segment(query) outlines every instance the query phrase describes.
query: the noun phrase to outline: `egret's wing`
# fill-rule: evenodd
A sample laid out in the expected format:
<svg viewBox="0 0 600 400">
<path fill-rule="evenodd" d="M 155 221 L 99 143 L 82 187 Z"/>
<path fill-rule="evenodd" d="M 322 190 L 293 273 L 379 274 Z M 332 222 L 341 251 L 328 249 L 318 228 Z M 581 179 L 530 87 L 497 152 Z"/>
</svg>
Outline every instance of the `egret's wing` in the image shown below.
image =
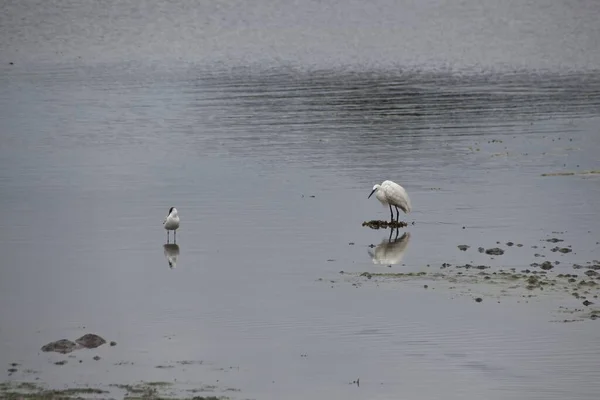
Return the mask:
<svg viewBox="0 0 600 400">
<path fill-rule="evenodd" d="M 387 197 L 391 204 L 395 205 L 399 207 L 406 213 L 411 212 L 411 204 L 410 199 L 405 189 L 401 186 L 393 182 L 389 181 L 384 181 L 385 187 L 382 183 L 382 186 L 384 189 Z"/>
</svg>

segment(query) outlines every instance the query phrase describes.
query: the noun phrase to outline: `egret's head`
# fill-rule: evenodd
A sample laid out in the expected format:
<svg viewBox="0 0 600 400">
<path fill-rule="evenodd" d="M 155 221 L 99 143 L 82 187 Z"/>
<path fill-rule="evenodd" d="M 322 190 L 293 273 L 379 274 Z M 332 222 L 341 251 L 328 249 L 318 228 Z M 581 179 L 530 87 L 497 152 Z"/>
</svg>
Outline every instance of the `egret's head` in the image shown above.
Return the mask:
<svg viewBox="0 0 600 400">
<path fill-rule="evenodd" d="M 169 210 L 167 217 L 168 216 L 172 216 L 170 215 L 176 216 L 178 213 L 176 208 L 175 207 L 171 207 Z"/>
<path fill-rule="evenodd" d="M 380 185 L 379 184 L 375 184 L 373 187 L 372 191 L 368 197 L 369 199 L 380 187 Z"/>
</svg>

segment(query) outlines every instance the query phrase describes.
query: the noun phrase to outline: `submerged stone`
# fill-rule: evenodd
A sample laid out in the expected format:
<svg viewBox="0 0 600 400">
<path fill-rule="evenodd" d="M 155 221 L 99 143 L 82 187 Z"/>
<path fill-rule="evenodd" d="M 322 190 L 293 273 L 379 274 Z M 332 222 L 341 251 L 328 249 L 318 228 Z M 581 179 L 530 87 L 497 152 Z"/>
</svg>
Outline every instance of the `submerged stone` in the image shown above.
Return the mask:
<svg viewBox="0 0 600 400">
<path fill-rule="evenodd" d="M 87 334 L 83 336 L 76 340 L 76 343 L 86 348 L 95 348 L 101 346 L 101 345 L 106 343 L 106 341 L 101 337 L 97 335 L 93 334 Z"/>
<path fill-rule="evenodd" d="M 504 250 L 503 250 L 499 248 L 491 248 L 486 250 L 485 249 L 485 253 L 489 255 L 500 255 L 504 254 Z"/>
<path fill-rule="evenodd" d="M 77 348 L 77 344 L 69 340 L 65 339 L 62 339 L 57 341 L 46 344 L 40 349 L 44 352 L 56 352 L 64 354 L 71 352 Z"/>
<path fill-rule="evenodd" d="M 545 270 L 549 270 L 553 268 L 554 267 L 551 262 L 547 261 L 544 261 L 540 266 L 541 269 Z"/>
</svg>

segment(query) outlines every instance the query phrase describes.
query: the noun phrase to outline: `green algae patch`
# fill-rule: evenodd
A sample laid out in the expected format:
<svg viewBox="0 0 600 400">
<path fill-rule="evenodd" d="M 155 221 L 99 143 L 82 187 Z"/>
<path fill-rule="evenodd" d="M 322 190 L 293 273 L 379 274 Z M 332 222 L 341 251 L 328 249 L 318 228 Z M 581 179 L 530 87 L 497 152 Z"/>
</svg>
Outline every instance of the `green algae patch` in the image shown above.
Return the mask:
<svg viewBox="0 0 600 400">
<path fill-rule="evenodd" d="M 10 400 L 49 400 L 70 399 L 93 398 L 97 395 L 106 394 L 109 392 L 107 391 L 95 388 L 71 388 L 60 390 L 50 389 L 46 389 L 35 383 L 31 382 L 5 382 L 0 384 L 0 398 Z"/>
<path fill-rule="evenodd" d="M 372 229 L 384 229 L 391 228 L 395 229 L 398 228 L 402 228 L 408 226 L 408 223 L 403 221 L 390 221 L 376 220 L 373 220 L 369 221 L 364 221 L 361 226 L 366 226 Z"/>
<path fill-rule="evenodd" d="M 427 273 L 425 272 L 420 272 L 398 273 L 376 273 L 364 272 L 359 276 L 364 277 L 370 279 L 374 277 L 395 278 L 408 278 L 419 277 L 427 275 Z"/>
<path fill-rule="evenodd" d="M 584 175 L 593 175 L 600 174 L 600 170 L 590 170 L 588 171 L 575 172 L 571 171 L 560 172 L 548 173 L 544 173 L 540 175 L 546 177 L 559 176 L 563 176 Z"/>
</svg>

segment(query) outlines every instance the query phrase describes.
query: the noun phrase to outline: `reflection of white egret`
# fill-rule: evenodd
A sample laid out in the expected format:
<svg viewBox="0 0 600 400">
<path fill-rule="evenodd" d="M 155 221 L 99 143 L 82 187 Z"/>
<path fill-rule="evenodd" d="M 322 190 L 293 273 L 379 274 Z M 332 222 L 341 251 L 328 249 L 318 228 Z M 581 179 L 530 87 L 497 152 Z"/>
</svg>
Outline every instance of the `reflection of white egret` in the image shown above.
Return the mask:
<svg viewBox="0 0 600 400">
<path fill-rule="evenodd" d="M 368 251 L 374 264 L 381 264 L 388 265 L 399 264 L 402 260 L 410 239 L 410 232 L 405 233 L 398 239 L 397 234 L 395 240 L 391 240 L 391 236 L 392 232 L 390 232 L 390 238 L 387 240 L 384 239 L 374 250 L 370 249 Z"/>
<path fill-rule="evenodd" d="M 398 184 L 389 180 L 385 180 L 381 185 L 377 184 L 373 186 L 373 190 L 368 197 L 369 198 L 375 193 L 376 198 L 384 205 L 388 205 L 391 213 L 391 221 L 393 221 L 393 215 L 392 206 L 394 206 L 396 210 L 396 219 L 398 222 L 399 214 L 399 207 L 405 213 L 409 213 L 411 210 L 411 201 L 405 189 Z"/>
<path fill-rule="evenodd" d="M 163 222 L 164 227 L 167 231 L 168 235 L 167 240 L 167 244 L 169 241 L 169 234 L 170 230 L 174 230 L 174 242 L 176 242 L 176 231 L 179 227 L 180 223 L 180 218 L 179 218 L 177 209 L 175 207 L 171 207 L 169 211 L 167 216 Z"/>
<path fill-rule="evenodd" d="M 180 253 L 179 245 L 175 244 L 168 244 L 168 243 L 163 245 L 164 250 L 164 254 L 167 259 L 170 268 L 172 269 L 176 267 L 177 259 Z"/>
</svg>

